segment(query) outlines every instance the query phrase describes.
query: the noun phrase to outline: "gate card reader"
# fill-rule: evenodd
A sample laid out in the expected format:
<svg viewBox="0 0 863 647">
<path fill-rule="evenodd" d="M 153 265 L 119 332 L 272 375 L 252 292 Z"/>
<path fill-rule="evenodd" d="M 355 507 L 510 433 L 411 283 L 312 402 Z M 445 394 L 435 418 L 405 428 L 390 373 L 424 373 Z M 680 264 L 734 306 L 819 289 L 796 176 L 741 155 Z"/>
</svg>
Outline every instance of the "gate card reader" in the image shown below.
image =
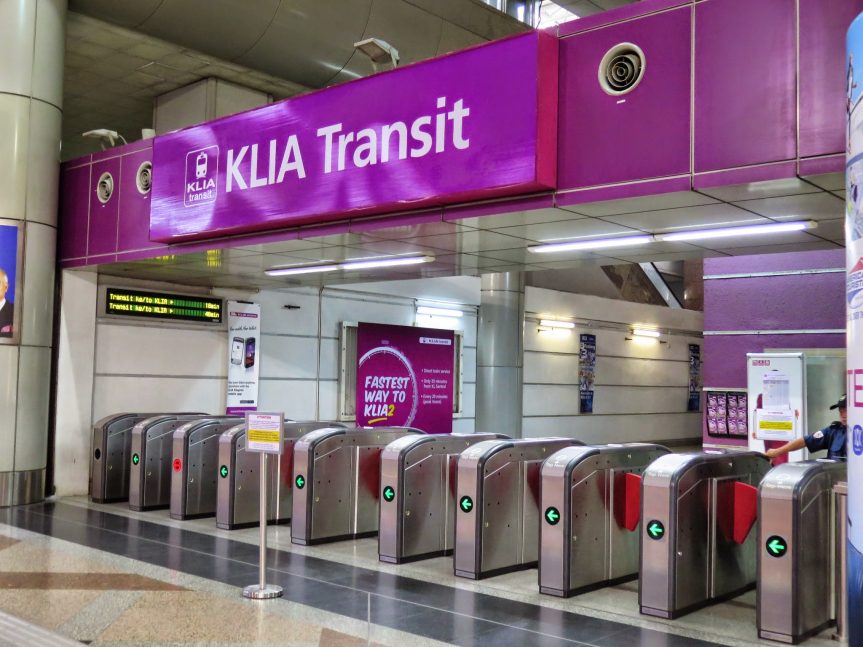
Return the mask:
<svg viewBox="0 0 863 647">
<path fill-rule="evenodd" d="M 228 530 L 259 525 L 259 498 L 260 486 L 259 473 L 260 459 L 257 453 L 246 451 L 246 430 L 244 422 L 224 432 L 219 438 L 217 504 L 216 515 L 217 527 Z M 292 507 L 294 446 L 297 440 L 305 434 L 318 429 L 330 427 L 343 427 L 342 423 L 314 421 L 284 421 L 283 452 L 278 458 L 272 457 L 268 462 L 267 508 L 269 523 L 284 523 L 290 520 Z"/>
<path fill-rule="evenodd" d="M 185 424 L 174 431 L 172 438 L 172 458 L 170 512 L 170 518 L 181 520 L 211 516 L 216 513 L 216 496 L 218 476 L 218 438 L 224 431 L 239 424 L 244 418 L 238 417 L 207 419 Z"/>
<path fill-rule="evenodd" d="M 136 511 L 168 508 L 170 504 L 170 487 L 173 458 L 172 453 L 172 434 L 179 427 L 189 422 L 204 419 L 221 419 L 227 416 L 212 416 L 196 414 L 168 414 L 145 419 L 135 425 L 131 433 L 131 446 L 129 500 L 129 508 Z"/>
<path fill-rule="evenodd" d="M 404 427 L 380 427 L 355 429 L 321 429 L 308 433 L 296 442 L 294 450 L 294 489 L 292 507 L 291 539 L 294 544 L 306 545 L 374 535 L 378 533 L 380 484 L 380 457 L 384 447 L 397 439 L 407 435 L 425 433 L 416 429 Z"/>
<path fill-rule="evenodd" d="M 486 440 L 508 438 L 502 434 L 445 434 L 404 436 L 386 446 L 381 455 L 381 495 L 379 531 L 379 558 L 381 562 L 398 563 L 451 554 L 454 542 L 455 504 L 455 469 L 459 454 L 468 447 Z"/>
<path fill-rule="evenodd" d="M 770 468 L 769 460 L 762 454 L 750 451 L 719 451 L 697 453 L 671 454 L 659 457 L 644 472 L 642 486 L 642 523 L 640 561 L 639 600 L 641 613 L 664 618 L 674 618 L 712 603 L 737 596 L 755 585 L 757 532 L 750 532 L 756 515 L 752 492 Z"/>
<path fill-rule="evenodd" d="M 131 442 L 131 432 L 136 423 L 158 414 L 150 413 L 121 413 L 109 416 L 97 422 L 93 427 L 90 478 L 90 499 L 96 503 L 106 503 L 127 501 L 129 497 L 129 489 Z M 191 412 L 191 414 L 204 416 L 208 414 Z"/>
<path fill-rule="evenodd" d="M 641 474 L 648 465 L 670 451 L 660 445 L 643 443 L 628 443 L 565 448 L 553 454 L 541 467 L 541 502 L 539 508 L 543 513 L 540 529 L 539 574 L 540 593 L 566 597 L 638 577 Z"/>
<path fill-rule="evenodd" d="M 462 452 L 458 460 L 456 495 L 459 507 L 455 524 L 454 571 L 456 576 L 478 579 L 535 566 L 538 559 L 540 469 L 542 462 L 558 450 L 583 443 L 570 438 L 530 438 L 532 439 L 491 440 L 478 443 Z"/>
<path fill-rule="evenodd" d="M 844 461 L 820 459 L 780 465 L 771 470 L 762 481 L 759 490 L 758 576 L 757 611 L 759 637 L 786 643 L 795 644 L 834 624 L 837 614 L 834 585 L 839 568 L 837 561 L 838 548 L 835 527 L 836 504 L 833 489 L 836 483 L 845 480 L 848 466 Z"/>
</svg>

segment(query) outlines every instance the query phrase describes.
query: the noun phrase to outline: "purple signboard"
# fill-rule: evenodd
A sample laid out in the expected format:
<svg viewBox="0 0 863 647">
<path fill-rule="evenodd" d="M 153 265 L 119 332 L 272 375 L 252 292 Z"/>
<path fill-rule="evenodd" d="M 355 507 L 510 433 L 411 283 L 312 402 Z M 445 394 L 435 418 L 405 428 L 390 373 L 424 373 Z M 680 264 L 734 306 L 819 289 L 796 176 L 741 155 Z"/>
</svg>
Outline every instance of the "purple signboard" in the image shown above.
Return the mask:
<svg viewBox="0 0 863 647">
<path fill-rule="evenodd" d="M 523 193 L 554 188 L 556 174 L 557 40 L 547 33 L 532 32 L 380 74 L 162 136 L 154 142 L 154 177 L 150 229 L 150 240 L 166 242 L 212 237 L 330 220 L 347 215 L 369 214 Z"/>
<path fill-rule="evenodd" d="M 454 389 L 454 335 L 453 331 L 392 325 L 360 323 L 358 328 L 357 349 L 356 420 L 358 426 L 412 426 L 428 433 L 451 433 Z"/>
</svg>

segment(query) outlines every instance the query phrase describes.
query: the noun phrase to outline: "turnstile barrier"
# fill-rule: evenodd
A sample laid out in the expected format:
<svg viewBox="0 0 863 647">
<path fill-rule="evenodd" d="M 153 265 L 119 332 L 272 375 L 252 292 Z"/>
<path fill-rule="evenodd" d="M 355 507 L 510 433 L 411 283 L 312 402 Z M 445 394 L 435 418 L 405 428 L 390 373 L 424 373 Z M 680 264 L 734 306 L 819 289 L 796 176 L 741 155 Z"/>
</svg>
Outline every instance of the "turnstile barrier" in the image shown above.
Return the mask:
<svg viewBox="0 0 863 647">
<path fill-rule="evenodd" d="M 398 563 L 451 554 L 454 543 L 455 503 L 455 469 L 459 454 L 468 447 L 481 441 L 508 438 L 500 434 L 445 434 L 404 436 L 387 445 L 381 455 L 381 499 L 379 519 L 379 559 L 384 562 Z"/>
<path fill-rule="evenodd" d="M 643 443 L 628 443 L 564 448 L 550 456 L 541 467 L 541 510 L 543 515 L 540 526 L 539 575 L 540 592 L 562 598 L 638 577 L 641 474 L 648 465 L 670 451 L 660 445 Z"/>
<path fill-rule="evenodd" d="M 96 503 L 107 503 L 127 501 L 129 497 L 131 430 L 138 422 L 156 415 L 152 413 L 119 413 L 101 419 L 93 427 L 92 434 L 90 480 L 90 499 Z"/>
<path fill-rule="evenodd" d="M 537 564 L 538 558 L 540 468 L 543 461 L 557 451 L 566 447 L 584 444 L 577 440 L 564 438 L 530 438 L 532 439 L 491 440 L 478 443 L 462 452 L 458 459 L 456 493 L 458 510 L 455 524 L 454 571 L 456 576 L 479 579 L 511 571 L 530 568 Z"/>
<path fill-rule="evenodd" d="M 175 430 L 186 423 L 204 419 L 221 419 L 227 416 L 213 416 L 197 414 L 164 414 L 145 419 L 135 425 L 131 432 L 129 498 L 129 508 L 136 511 L 150 510 L 169 507 L 172 464 L 172 435 Z"/>
<path fill-rule="evenodd" d="M 384 446 L 406 435 L 424 433 L 414 428 L 381 427 L 379 428 L 342 429 L 327 428 L 310 432 L 297 441 L 294 448 L 294 489 L 292 505 L 291 540 L 294 544 L 306 545 L 374 535 L 378 532 L 378 510 L 380 490 L 380 457 Z"/>
<path fill-rule="evenodd" d="M 820 459 L 781 465 L 772 469 L 762 481 L 759 490 L 757 618 L 759 637 L 786 643 L 796 644 L 834 624 L 838 616 L 835 582 L 839 570 L 834 486 L 846 478 L 848 465 L 843 461 Z"/>
<path fill-rule="evenodd" d="M 674 618 L 712 603 L 736 596 L 755 586 L 757 533 L 750 532 L 757 515 L 757 485 L 771 467 L 765 455 L 750 451 L 717 451 L 697 453 L 671 454 L 656 459 L 644 472 L 642 484 L 642 525 L 640 558 L 639 601 L 641 613 L 664 618 Z"/>
<path fill-rule="evenodd" d="M 170 517 L 179 520 L 215 516 L 218 474 L 218 461 L 219 436 L 225 431 L 237 425 L 244 418 L 238 417 L 226 417 L 200 420 L 183 425 L 174 431 L 172 437 L 172 466 L 170 492 Z"/>
<path fill-rule="evenodd" d="M 259 525 L 259 508 L 260 484 L 259 474 L 260 462 L 259 453 L 246 451 L 246 428 L 244 423 L 226 431 L 219 437 L 217 502 L 216 515 L 217 527 L 230 530 Z M 284 523 L 290 520 L 292 511 L 294 445 L 299 438 L 311 431 L 328 427 L 343 427 L 342 423 L 313 421 L 286 421 L 284 425 L 283 452 L 278 458 L 270 457 L 267 468 L 268 473 L 267 496 L 268 523 Z"/>
</svg>

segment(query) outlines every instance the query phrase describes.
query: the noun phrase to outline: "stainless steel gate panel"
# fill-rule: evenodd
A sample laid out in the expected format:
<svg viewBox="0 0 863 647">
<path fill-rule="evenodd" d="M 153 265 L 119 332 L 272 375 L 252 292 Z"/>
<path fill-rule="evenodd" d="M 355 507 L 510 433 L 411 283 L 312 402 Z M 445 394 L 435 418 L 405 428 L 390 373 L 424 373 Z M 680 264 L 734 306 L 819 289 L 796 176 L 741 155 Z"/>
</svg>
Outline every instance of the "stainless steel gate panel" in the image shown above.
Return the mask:
<svg viewBox="0 0 863 647">
<path fill-rule="evenodd" d="M 217 508 L 216 513 L 217 527 L 230 530 L 259 524 L 259 496 L 260 482 L 258 472 L 260 462 L 259 453 L 246 451 L 246 434 L 245 423 L 225 431 L 219 438 L 219 450 L 218 467 L 220 476 L 217 491 Z M 311 431 L 328 427 L 343 427 L 342 423 L 317 421 L 286 421 L 284 425 L 283 450 L 277 461 L 272 456 L 268 462 L 268 523 L 284 523 L 290 521 L 292 508 L 294 446 L 297 439 Z"/>
<path fill-rule="evenodd" d="M 533 438 L 525 439 L 482 441 L 460 453 L 457 466 L 456 504 L 458 508 L 455 524 L 454 567 L 455 575 L 472 579 L 479 579 L 510 571 L 529 568 L 537 564 L 538 556 L 540 468 L 543 461 L 558 450 L 575 445 L 583 445 L 580 441 L 564 438 Z"/>
<path fill-rule="evenodd" d="M 455 468 L 459 454 L 468 447 L 482 441 L 507 438 L 499 434 L 435 434 L 437 435 L 405 436 L 387 445 L 381 455 L 381 499 L 379 522 L 379 559 L 384 562 L 399 563 L 450 554 L 453 550 L 455 513 Z"/>
<path fill-rule="evenodd" d="M 220 434 L 235 426 L 244 419 L 240 417 L 220 417 L 201 420 L 185 424 L 174 431 L 172 437 L 172 460 L 170 510 L 170 518 L 181 520 L 215 515 L 218 474 L 218 442 Z"/>
<path fill-rule="evenodd" d="M 128 500 L 129 492 L 129 467 L 131 440 L 131 430 L 134 425 L 154 414 L 122 413 L 103 418 L 94 425 L 92 432 L 92 449 L 90 477 L 90 498 L 94 503 L 108 503 Z"/>
<path fill-rule="evenodd" d="M 644 472 L 642 491 L 642 521 L 640 563 L 639 600 L 642 613 L 665 618 L 674 618 L 716 601 L 731 598 L 755 586 L 756 533 L 750 532 L 741 545 L 734 542 L 730 529 L 734 513 L 734 481 L 756 487 L 771 466 L 764 455 L 748 451 L 712 451 L 708 452 L 665 455 L 655 460 Z"/>
<path fill-rule="evenodd" d="M 763 480 L 759 489 L 758 577 L 757 612 L 759 637 L 794 644 L 811 636 L 834 624 L 837 614 L 835 595 L 835 581 L 839 566 L 837 562 L 838 546 L 836 535 L 834 485 L 846 479 L 848 465 L 843 461 L 820 459 L 781 465 L 771 470 Z"/>
<path fill-rule="evenodd" d="M 129 508 L 138 511 L 169 507 L 172 454 L 172 433 L 179 427 L 191 421 L 213 417 L 199 414 L 166 414 L 145 419 L 134 426 L 131 433 L 130 461 Z"/>
<path fill-rule="evenodd" d="M 637 577 L 639 556 L 639 538 L 638 525 L 629 530 L 624 524 L 623 509 L 627 485 L 626 474 L 640 475 L 653 460 L 668 453 L 667 449 L 656 444 L 630 443 L 565 448 L 555 453 L 543 463 L 541 470 L 541 503 L 538 510 L 544 516 L 540 523 L 539 581 L 541 593 L 566 597 Z"/>
<path fill-rule="evenodd" d="M 327 428 L 308 433 L 297 441 L 294 448 L 294 489 L 292 507 L 291 539 L 293 543 L 304 545 L 327 542 L 376 534 L 378 529 L 378 500 L 380 493 L 380 455 L 386 445 L 406 435 L 424 433 L 413 428 L 389 428 L 341 429 Z"/>
</svg>

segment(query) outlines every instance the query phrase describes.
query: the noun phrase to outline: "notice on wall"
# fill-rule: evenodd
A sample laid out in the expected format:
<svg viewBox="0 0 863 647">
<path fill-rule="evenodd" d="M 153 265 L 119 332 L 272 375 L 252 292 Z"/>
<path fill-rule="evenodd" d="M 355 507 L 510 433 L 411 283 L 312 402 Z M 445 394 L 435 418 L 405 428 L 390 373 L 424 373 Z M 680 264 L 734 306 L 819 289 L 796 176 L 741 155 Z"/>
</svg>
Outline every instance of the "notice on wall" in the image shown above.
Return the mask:
<svg viewBox="0 0 863 647">
<path fill-rule="evenodd" d="M 700 410 L 700 405 L 701 399 L 700 395 L 701 377 L 701 369 L 700 346 L 696 344 L 689 344 L 689 394 L 687 407 L 687 411 L 692 412 L 696 412 Z"/>
<path fill-rule="evenodd" d="M 21 238 L 21 231 L 17 222 L 10 220 L 0 220 L 0 343 L 16 343 L 19 338 L 20 317 L 15 305 L 17 297 L 16 288 L 20 290 Z"/>
<path fill-rule="evenodd" d="M 804 390 L 805 376 L 804 358 L 802 353 L 748 353 L 747 362 L 748 417 L 752 434 L 749 447 L 762 452 L 765 448 L 764 441 L 779 441 L 786 442 L 802 435 L 806 413 L 805 394 Z M 803 457 L 792 455 L 792 460 Z"/>
<path fill-rule="evenodd" d="M 580 334 L 580 340 L 579 363 L 579 388 L 580 404 L 579 409 L 580 413 L 592 413 L 594 401 L 594 390 L 596 359 L 596 336 L 592 334 Z"/>
<path fill-rule="evenodd" d="M 228 363 L 226 413 L 233 414 L 257 410 L 259 379 L 260 329 L 261 314 L 260 305 L 246 302 L 229 301 L 227 306 L 228 316 Z"/>
<path fill-rule="evenodd" d="M 282 454 L 282 441 L 284 430 L 284 413 L 268 413 L 246 412 L 246 451 L 276 454 Z"/>
<path fill-rule="evenodd" d="M 358 327 L 357 346 L 356 422 L 358 426 L 412 426 L 428 433 L 451 433 L 454 389 L 454 332 L 446 330 L 366 323 L 360 323 Z"/>
</svg>

